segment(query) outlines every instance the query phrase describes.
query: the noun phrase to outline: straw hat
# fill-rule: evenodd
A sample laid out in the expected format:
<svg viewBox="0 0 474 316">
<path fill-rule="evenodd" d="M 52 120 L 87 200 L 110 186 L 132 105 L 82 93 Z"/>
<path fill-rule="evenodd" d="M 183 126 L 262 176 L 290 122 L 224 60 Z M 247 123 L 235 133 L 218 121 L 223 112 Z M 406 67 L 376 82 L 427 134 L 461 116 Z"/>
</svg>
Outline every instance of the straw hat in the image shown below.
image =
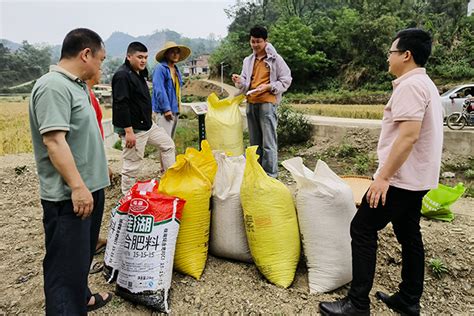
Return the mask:
<svg viewBox="0 0 474 316">
<path fill-rule="evenodd" d="M 174 48 L 179 48 L 180 50 L 180 57 L 179 61 L 182 61 L 189 57 L 191 53 L 191 49 L 186 46 L 182 45 L 179 45 L 174 42 L 170 41 L 166 41 L 168 42 L 165 42 L 164 46 L 161 50 L 156 53 L 155 59 L 159 62 L 160 62 L 164 59 L 166 51 L 169 49 Z"/>
</svg>

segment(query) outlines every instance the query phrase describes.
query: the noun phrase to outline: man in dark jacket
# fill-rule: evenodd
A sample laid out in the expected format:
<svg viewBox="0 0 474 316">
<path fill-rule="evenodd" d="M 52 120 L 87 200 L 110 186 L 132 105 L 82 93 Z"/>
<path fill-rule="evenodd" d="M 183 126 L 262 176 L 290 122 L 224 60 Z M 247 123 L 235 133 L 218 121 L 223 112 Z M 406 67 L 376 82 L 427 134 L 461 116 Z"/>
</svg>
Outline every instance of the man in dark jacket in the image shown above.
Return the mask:
<svg viewBox="0 0 474 316">
<path fill-rule="evenodd" d="M 163 128 L 157 126 L 152 120 L 152 110 L 151 99 L 146 79 L 148 74 L 146 67 L 148 55 L 147 49 L 141 42 L 133 42 L 128 45 L 126 61 L 117 71 L 114 75 L 112 81 L 113 103 L 113 123 L 115 132 L 119 134 L 122 140 L 122 155 L 123 159 L 121 192 L 125 195 L 135 182 L 144 156 L 145 144 L 151 144 L 160 150 L 162 159 L 162 169 L 165 170 L 175 163 L 175 146 L 173 141 Z"/>
</svg>

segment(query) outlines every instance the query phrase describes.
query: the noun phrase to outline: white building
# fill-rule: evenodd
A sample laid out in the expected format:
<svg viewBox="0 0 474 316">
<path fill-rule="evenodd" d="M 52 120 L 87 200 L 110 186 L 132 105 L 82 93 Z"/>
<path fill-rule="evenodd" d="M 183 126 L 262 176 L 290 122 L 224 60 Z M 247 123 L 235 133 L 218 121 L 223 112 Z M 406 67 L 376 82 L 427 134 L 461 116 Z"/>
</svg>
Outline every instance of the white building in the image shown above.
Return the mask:
<svg viewBox="0 0 474 316">
<path fill-rule="evenodd" d="M 473 14 L 474 10 L 474 0 L 470 0 L 468 4 L 467 15 L 467 16 L 471 16 Z"/>
<path fill-rule="evenodd" d="M 192 76 L 204 74 L 202 75 L 208 75 L 209 73 L 209 59 L 210 55 L 209 54 L 205 54 L 187 62 L 186 63 L 183 68 L 183 72 L 184 76 Z"/>
</svg>

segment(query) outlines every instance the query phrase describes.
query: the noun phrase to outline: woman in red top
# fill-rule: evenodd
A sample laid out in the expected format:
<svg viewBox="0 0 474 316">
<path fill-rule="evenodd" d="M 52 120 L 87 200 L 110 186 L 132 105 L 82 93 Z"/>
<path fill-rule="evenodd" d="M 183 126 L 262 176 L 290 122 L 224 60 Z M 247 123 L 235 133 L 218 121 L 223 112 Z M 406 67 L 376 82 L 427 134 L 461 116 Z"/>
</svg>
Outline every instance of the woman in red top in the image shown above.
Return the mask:
<svg viewBox="0 0 474 316">
<path fill-rule="evenodd" d="M 99 83 L 101 75 L 101 71 L 99 71 L 96 76 L 86 81 L 89 90 L 91 103 L 95 111 L 99 128 L 103 139 L 104 139 L 104 135 L 102 123 L 102 111 L 98 100 L 92 90 L 93 86 Z M 99 237 L 98 242 L 97 240 L 96 250 L 95 254 L 98 254 L 104 251 L 106 246 L 107 240 Z M 101 270 L 94 267 L 90 272 L 98 272 Z M 109 174 L 109 178 L 111 178 L 112 174 L 110 167 L 108 169 Z"/>
<path fill-rule="evenodd" d="M 87 85 L 89 89 L 90 98 L 92 106 L 93 106 L 96 113 L 97 120 L 102 137 L 104 140 L 104 135 L 102 123 L 102 111 L 99 102 L 94 93 L 92 89 L 93 86 L 99 83 L 101 74 L 101 71 L 99 71 L 96 76 L 86 81 Z"/>
</svg>

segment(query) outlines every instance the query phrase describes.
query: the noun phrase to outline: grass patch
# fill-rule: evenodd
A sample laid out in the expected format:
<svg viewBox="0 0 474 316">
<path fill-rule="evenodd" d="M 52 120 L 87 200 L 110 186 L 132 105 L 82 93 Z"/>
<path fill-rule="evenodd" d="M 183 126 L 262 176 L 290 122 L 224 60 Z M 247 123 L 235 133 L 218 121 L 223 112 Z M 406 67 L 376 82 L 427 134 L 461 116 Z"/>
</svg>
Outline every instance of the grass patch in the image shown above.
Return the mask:
<svg viewBox="0 0 474 316">
<path fill-rule="evenodd" d="M 186 148 L 191 147 L 198 149 L 199 136 L 198 129 L 198 122 L 197 117 L 193 119 L 182 119 L 178 121 L 178 125 L 176 129 L 176 133 L 174 141 L 176 148 L 176 154 L 184 154 Z"/>
<path fill-rule="evenodd" d="M 32 146 L 29 121 L 28 116 L 28 98 L 21 96 L 14 96 L 10 97 L 2 97 L 0 104 L 0 109 L 1 113 L 0 120 L 0 155 L 22 153 L 32 151 Z"/>
<path fill-rule="evenodd" d="M 313 115 L 325 116 L 334 117 L 353 118 L 360 119 L 376 119 L 380 120 L 383 116 L 383 111 L 384 105 L 373 105 L 351 104 L 339 105 L 341 104 L 291 104 L 292 107 L 306 114 Z"/>
<path fill-rule="evenodd" d="M 277 111 L 278 123 L 277 127 L 278 141 L 278 145 L 281 146 L 295 144 L 299 143 L 303 143 L 311 139 L 311 131 L 312 127 L 307 118 L 301 113 L 295 110 L 290 106 L 286 104 L 283 104 L 278 107 Z"/>
<path fill-rule="evenodd" d="M 386 104 L 390 97 L 392 91 L 373 91 L 360 89 L 355 91 L 343 90 L 328 90 L 311 93 L 289 93 L 285 94 L 285 98 L 289 103 L 308 104 L 318 103 L 343 104 Z"/>
</svg>

